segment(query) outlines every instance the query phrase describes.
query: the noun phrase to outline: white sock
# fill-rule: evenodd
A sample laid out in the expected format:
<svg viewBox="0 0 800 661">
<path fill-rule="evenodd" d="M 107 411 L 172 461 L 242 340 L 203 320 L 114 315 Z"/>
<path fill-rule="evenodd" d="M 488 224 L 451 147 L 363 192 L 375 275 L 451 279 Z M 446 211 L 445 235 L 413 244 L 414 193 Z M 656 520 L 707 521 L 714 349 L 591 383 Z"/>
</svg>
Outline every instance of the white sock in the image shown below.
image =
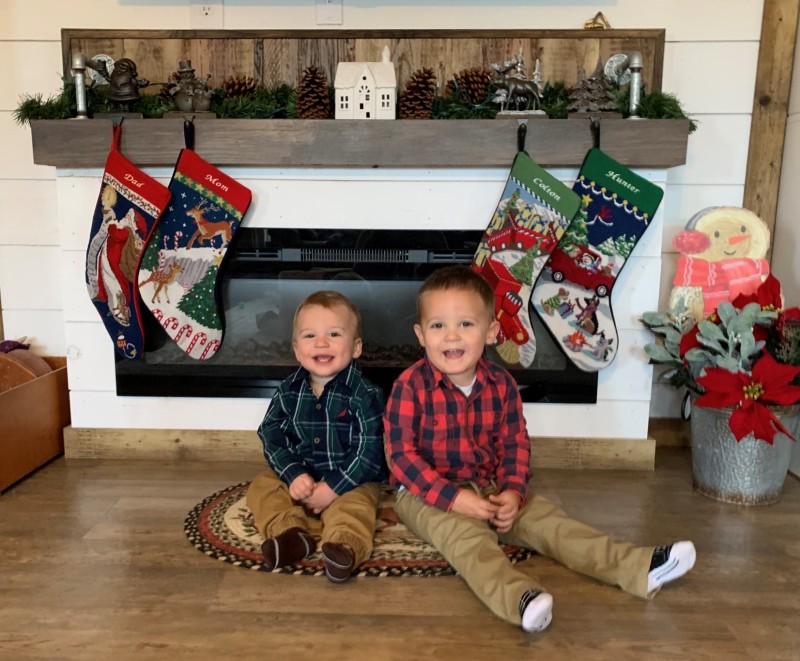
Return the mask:
<svg viewBox="0 0 800 661">
<path fill-rule="evenodd" d="M 651 569 L 648 575 L 648 593 L 652 592 L 665 584 L 681 577 L 693 568 L 696 558 L 696 551 L 692 541 L 680 541 L 672 545 L 664 562 L 660 565 Z"/>
<path fill-rule="evenodd" d="M 549 625 L 552 619 L 552 614 L 553 598 L 549 593 L 537 591 L 530 591 L 524 594 L 521 601 L 522 617 L 521 627 L 527 632 L 540 632 L 545 630 Z"/>
</svg>

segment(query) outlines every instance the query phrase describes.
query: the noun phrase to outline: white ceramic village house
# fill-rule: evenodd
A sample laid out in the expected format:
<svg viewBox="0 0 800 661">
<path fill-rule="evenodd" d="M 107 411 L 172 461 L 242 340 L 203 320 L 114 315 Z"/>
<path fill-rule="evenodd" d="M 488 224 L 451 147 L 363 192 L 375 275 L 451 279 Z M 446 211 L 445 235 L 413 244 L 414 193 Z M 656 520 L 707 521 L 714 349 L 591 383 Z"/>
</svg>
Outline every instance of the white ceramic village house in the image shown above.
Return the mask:
<svg viewBox="0 0 800 661">
<path fill-rule="evenodd" d="M 337 67 L 335 82 L 336 106 L 335 119 L 395 119 L 396 89 L 396 75 L 394 65 L 391 61 L 389 47 L 384 46 L 381 62 L 340 62 Z"/>
</svg>

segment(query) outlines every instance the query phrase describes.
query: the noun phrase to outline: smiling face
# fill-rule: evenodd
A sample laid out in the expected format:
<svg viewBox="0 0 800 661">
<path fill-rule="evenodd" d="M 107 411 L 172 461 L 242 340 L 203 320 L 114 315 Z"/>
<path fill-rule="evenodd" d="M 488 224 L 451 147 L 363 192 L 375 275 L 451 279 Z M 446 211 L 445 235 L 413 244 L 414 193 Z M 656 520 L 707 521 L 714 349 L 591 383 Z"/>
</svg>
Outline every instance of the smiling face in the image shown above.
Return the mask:
<svg viewBox="0 0 800 661">
<path fill-rule="evenodd" d="M 698 220 L 696 229 L 708 236 L 710 243 L 704 251 L 694 256 L 709 261 L 717 261 L 738 258 L 749 258 L 760 259 L 765 256 L 769 240 L 769 232 L 764 223 L 753 213 L 743 209 L 733 208 L 718 208 Z"/>
<path fill-rule="evenodd" d="M 360 357 L 362 350 L 362 341 L 359 335 L 357 318 L 345 304 L 336 303 L 330 307 L 317 304 L 304 305 L 296 314 L 293 344 L 296 360 L 309 372 L 312 388 L 317 395 L 321 394 L 325 384 L 348 366 L 352 359 Z"/>
<path fill-rule="evenodd" d="M 431 363 L 457 386 L 470 386 L 475 376 L 477 363 L 483 353 L 485 345 L 494 343 L 499 330 L 499 325 L 479 294 L 475 290 L 456 288 L 427 290 L 419 296 L 419 323 L 414 326 L 415 332 Z"/>
</svg>

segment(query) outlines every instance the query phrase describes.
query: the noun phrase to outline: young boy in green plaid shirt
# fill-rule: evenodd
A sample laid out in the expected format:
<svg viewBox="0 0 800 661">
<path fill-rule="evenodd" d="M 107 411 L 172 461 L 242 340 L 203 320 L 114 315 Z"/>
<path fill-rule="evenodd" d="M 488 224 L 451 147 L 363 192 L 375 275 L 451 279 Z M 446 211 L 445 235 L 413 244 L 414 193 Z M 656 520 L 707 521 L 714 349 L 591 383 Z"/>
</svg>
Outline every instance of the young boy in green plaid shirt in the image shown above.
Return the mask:
<svg viewBox="0 0 800 661">
<path fill-rule="evenodd" d="M 258 430 L 269 466 L 252 481 L 247 493 L 247 502 L 258 530 L 267 539 L 262 546 L 265 565 L 268 569 L 294 564 L 313 553 L 319 539 L 327 578 L 336 583 L 344 582 L 371 555 L 381 480 L 384 476 L 383 427 L 384 396 L 381 390 L 363 377 L 355 360 L 362 354 L 361 317 L 354 303 L 336 291 L 319 291 L 308 296 L 298 307 L 294 319 L 292 343 L 300 368 L 281 383 Z"/>
</svg>

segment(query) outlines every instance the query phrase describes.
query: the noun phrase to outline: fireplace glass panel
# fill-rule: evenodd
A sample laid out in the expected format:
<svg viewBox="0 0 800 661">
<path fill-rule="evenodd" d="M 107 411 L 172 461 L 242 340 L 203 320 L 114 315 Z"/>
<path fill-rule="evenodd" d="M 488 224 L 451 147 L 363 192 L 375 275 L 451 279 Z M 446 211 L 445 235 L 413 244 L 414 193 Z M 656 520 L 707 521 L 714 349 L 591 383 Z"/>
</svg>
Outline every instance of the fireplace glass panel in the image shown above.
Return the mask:
<svg viewBox="0 0 800 661">
<path fill-rule="evenodd" d="M 143 361 L 117 361 L 117 392 L 121 395 L 156 396 L 270 397 L 281 380 L 297 368 L 290 342 L 294 312 L 300 300 L 318 289 L 335 289 L 354 301 L 362 316 L 364 351 L 359 361 L 366 375 L 387 392 L 400 372 L 423 355 L 413 330 L 416 314 L 416 294 L 422 282 L 433 270 L 452 263 L 469 264 L 483 232 L 457 231 L 363 231 L 255 229 L 242 228 L 222 267 L 221 296 L 224 308 L 225 332 L 221 349 L 211 358 L 201 362 L 184 354 L 152 316 L 147 319 L 148 347 Z M 538 348 L 533 364 L 527 369 L 510 369 L 519 385 L 524 401 L 596 402 L 597 376 L 574 368 L 533 313 L 531 315 Z M 488 358 L 504 364 L 491 347 L 487 352 Z"/>
</svg>

